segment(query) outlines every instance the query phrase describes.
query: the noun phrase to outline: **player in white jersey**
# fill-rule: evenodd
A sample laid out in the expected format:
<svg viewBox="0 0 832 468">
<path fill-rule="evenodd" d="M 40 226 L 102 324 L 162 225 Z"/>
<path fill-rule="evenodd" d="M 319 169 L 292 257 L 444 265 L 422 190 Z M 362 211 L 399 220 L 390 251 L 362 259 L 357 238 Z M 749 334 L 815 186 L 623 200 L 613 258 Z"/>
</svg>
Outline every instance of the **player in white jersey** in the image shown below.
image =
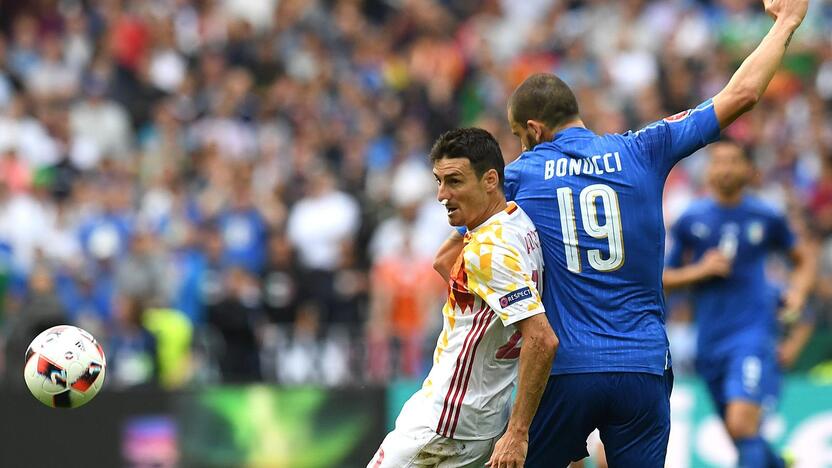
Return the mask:
<svg viewBox="0 0 832 468">
<path fill-rule="evenodd" d="M 468 227 L 464 247 L 448 277 L 448 299 L 443 309 L 444 322 L 434 355 L 434 364 L 421 389 L 408 400 L 397 419 L 395 430 L 387 436 L 369 464 L 368 468 L 403 467 L 482 467 L 486 462 L 496 468 L 523 467 L 528 443 L 528 429 L 538 405 L 558 343 L 545 315 L 540 296 L 543 261 L 536 229 L 524 212 L 515 203 L 507 203 L 502 190 L 504 164 L 498 144 L 487 131 L 479 129 L 460 129 L 444 133 L 433 146 L 431 156 L 438 185 L 438 198 L 447 208 L 450 225 Z M 517 397 L 512 408 L 510 400 L 516 381 L 518 386 Z"/>
</svg>

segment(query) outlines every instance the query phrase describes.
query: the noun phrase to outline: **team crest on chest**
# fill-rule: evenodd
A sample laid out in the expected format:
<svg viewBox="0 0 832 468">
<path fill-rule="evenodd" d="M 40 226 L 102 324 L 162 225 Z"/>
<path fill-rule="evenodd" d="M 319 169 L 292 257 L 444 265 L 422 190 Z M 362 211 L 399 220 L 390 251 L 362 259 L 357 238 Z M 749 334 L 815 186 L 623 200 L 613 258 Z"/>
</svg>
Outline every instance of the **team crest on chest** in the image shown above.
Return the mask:
<svg viewBox="0 0 832 468">
<path fill-rule="evenodd" d="M 700 239 L 706 239 L 710 234 L 710 228 L 705 224 L 701 222 L 696 222 L 691 225 L 691 233 L 696 237 Z"/>
<path fill-rule="evenodd" d="M 765 232 L 764 226 L 762 222 L 758 221 L 754 221 L 749 223 L 747 227 L 747 238 L 750 243 L 756 245 L 760 244 L 762 242 Z"/>
</svg>

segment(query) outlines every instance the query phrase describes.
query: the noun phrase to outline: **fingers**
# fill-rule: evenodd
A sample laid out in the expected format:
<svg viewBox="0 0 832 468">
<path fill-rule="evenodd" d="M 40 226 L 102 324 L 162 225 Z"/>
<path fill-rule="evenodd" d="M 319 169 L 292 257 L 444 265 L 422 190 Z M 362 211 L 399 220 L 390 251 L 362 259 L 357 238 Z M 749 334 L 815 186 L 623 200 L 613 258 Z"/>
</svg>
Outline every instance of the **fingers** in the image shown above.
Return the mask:
<svg viewBox="0 0 832 468">
<path fill-rule="evenodd" d="M 515 457 L 508 455 L 492 455 L 491 459 L 484 465 L 491 468 L 523 468 L 524 464 L 524 459 L 519 459 Z"/>
<path fill-rule="evenodd" d="M 805 16 L 808 8 L 808 0 L 763 0 L 766 13 L 774 19 L 788 19 L 793 21 L 794 28 L 801 23 Z"/>
<path fill-rule="evenodd" d="M 731 267 L 727 260 L 722 259 L 720 260 L 715 260 L 711 263 L 710 268 L 711 273 L 717 276 L 726 277 L 730 272 Z"/>
<path fill-rule="evenodd" d="M 765 0 L 763 1 L 764 7 L 764 9 L 767 15 L 776 20 L 777 16 L 777 15 L 772 9 L 774 5 L 774 0 Z"/>
<path fill-rule="evenodd" d="M 729 275 L 731 271 L 732 262 L 722 253 L 719 250 L 713 249 L 705 253 L 704 257 L 702 259 L 702 263 L 707 273 L 714 276 L 725 277 Z"/>
<path fill-rule="evenodd" d="M 716 265 L 715 272 L 718 276 L 724 277 L 728 276 L 731 272 L 731 264 L 726 260 L 721 262 Z"/>
</svg>

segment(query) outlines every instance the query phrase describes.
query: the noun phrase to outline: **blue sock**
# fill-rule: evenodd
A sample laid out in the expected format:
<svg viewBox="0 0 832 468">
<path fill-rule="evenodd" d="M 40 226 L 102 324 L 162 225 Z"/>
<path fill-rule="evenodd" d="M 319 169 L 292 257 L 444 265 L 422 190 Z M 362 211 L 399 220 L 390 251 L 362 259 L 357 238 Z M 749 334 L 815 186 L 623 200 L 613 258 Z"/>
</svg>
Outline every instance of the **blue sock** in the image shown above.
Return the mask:
<svg viewBox="0 0 832 468">
<path fill-rule="evenodd" d="M 760 435 L 754 437 L 737 440 L 736 444 L 739 454 L 739 468 L 784 468 L 785 466 L 783 459 L 775 454 L 767 443 Z"/>
</svg>

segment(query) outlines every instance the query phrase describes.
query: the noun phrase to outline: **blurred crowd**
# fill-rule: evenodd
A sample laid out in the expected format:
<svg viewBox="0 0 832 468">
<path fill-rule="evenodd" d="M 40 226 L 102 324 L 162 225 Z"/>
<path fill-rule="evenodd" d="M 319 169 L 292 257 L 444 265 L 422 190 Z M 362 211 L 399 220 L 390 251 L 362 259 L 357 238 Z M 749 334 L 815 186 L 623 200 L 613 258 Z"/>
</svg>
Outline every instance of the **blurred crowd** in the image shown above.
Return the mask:
<svg viewBox="0 0 832 468">
<path fill-rule="evenodd" d="M 45 326 L 73 322 L 99 337 L 108 355 L 108 385 L 121 386 L 264 380 L 285 383 L 349 384 L 423 375 L 430 363 L 445 287 L 431 268 L 433 254 L 450 231 L 425 157 L 435 136 L 460 124 L 482 126 L 496 135 L 509 162 L 520 149 L 505 121 L 507 95 L 531 72 L 554 71 L 576 90 L 585 123 L 599 133 L 626 131 L 693 106 L 718 92 L 770 25 L 757 0 L 562 0 L 3 0 L 0 21 L 0 325 L 1 375 L 17 381 L 27 343 Z M 832 323 L 832 2 L 815 0 L 785 62 L 758 108 L 731 127 L 728 133 L 751 150 L 760 171 L 755 190 L 791 215 L 802 235 L 814 239 L 823 263 L 813 314 L 820 331 Z M 669 223 L 702 191 L 703 155 L 686 159 L 667 180 L 666 216 Z M 683 355 L 692 329 L 683 304 L 670 323 Z"/>
</svg>

